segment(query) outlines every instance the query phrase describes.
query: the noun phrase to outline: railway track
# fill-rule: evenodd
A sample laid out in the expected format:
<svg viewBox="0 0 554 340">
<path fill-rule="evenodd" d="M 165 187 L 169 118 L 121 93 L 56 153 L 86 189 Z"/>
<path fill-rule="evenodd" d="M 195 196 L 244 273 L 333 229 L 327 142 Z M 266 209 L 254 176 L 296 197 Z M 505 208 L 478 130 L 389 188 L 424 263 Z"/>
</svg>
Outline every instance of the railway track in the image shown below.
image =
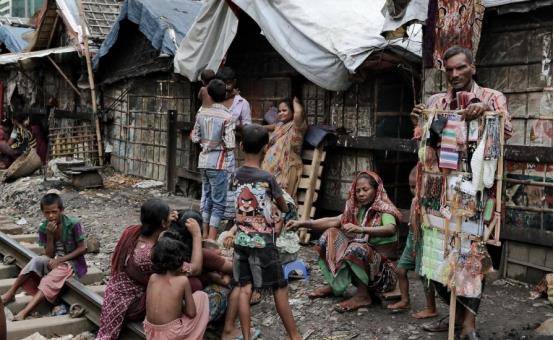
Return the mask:
<svg viewBox="0 0 554 340">
<path fill-rule="evenodd" d="M 36 332 L 46 337 L 57 337 L 70 334 L 76 335 L 87 331 L 96 332 L 98 328 L 101 308 L 105 286 L 99 284 L 105 275 L 97 268 L 89 266 L 87 275 L 79 280 L 72 278 L 66 282 L 66 288 L 60 299 L 68 305 L 79 304 L 86 312 L 82 317 L 72 318 L 68 315 L 56 316 L 48 316 L 52 306 L 46 302 L 40 305 L 36 310 L 41 317 L 31 318 L 21 321 L 7 322 L 8 340 L 22 339 Z M 10 223 L 8 218 L 0 216 L 0 253 L 2 257 L 9 256 L 15 258 L 15 263 L 6 265 L 0 263 L 0 295 L 7 291 L 17 276 L 20 270 L 28 263 L 31 258 L 42 254 L 43 250 L 37 243 L 37 234 L 23 234 L 20 226 Z M 119 339 L 146 339 L 141 323 L 127 323 Z M 5 306 L 15 315 L 28 303 L 32 296 L 18 294 L 15 300 Z"/>
</svg>

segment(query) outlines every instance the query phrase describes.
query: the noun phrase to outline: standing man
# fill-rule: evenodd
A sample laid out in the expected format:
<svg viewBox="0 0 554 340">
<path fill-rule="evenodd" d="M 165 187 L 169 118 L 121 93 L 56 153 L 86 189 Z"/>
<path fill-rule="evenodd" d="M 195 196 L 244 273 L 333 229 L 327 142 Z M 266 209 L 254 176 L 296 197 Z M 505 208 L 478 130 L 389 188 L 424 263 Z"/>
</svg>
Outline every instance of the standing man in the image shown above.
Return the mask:
<svg viewBox="0 0 554 340">
<path fill-rule="evenodd" d="M 472 79 L 476 72 L 473 55 L 469 49 L 456 45 L 447 49 L 443 56 L 447 80 L 449 87 L 447 92 L 433 95 L 428 100 L 426 105 L 420 104 L 415 106 L 411 114 L 413 122 L 417 125 L 419 117 L 426 108 L 444 110 L 452 110 L 463 109 L 462 115 L 465 121 L 471 121 L 480 117 L 487 111 L 494 111 L 503 113 L 505 128 L 505 138 L 508 139 L 512 134 L 512 126 L 505 96 L 498 91 L 480 86 Z M 479 339 L 475 326 L 477 314 L 481 299 L 480 297 L 476 298 L 457 297 L 456 328 L 461 330 L 461 339 Z M 422 327 L 429 332 L 448 331 L 448 315 L 437 322 L 426 324 Z M 433 282 L 436 290 L 443 300 L 449 303 L 450 294 L 445 286 L 437 282 Z"/>
</svg>

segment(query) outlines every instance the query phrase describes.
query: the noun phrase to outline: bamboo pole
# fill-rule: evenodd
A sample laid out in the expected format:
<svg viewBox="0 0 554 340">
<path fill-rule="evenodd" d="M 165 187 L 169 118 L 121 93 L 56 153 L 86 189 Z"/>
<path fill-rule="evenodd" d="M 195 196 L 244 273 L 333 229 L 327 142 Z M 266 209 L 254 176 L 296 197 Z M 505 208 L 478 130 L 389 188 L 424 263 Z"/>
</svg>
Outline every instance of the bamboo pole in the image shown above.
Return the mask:
<svg viewBox="0 0 554 340">
<path fill-rule="evenodd" d="M 73 84 L 71 81 L 63 71 L 55 62 L 50 56 L 47 56 L 47 58 L 52 64 L 55 68 L 60 74 L 63 78 L 70 86 L 78 96 L 82 96 L 81 95 L 78 89 Z"/>
<path fill-rule="evenodd" d="M 87 67 L 90 89 L 91 93 L 92 109 L 94 117 L 96 131 L 96 135 L 98 147 L 99 164 L 103 166 L 103 154 L 101 136 L 99 119 L 97 115 L 97 111 L 96 94 L 95 88 L 94 77 L 92 69 L 90 53 L 88 41 L 87 31 L 87 27 L 85 21 L 84 10 L 82 1 L 78 0 L 79 9 L 82 35 L 84 46 L 84 51 Z"/>
<path fill-rule="evenodd" d="M 456 288 L 454 284 L 451 288 L 451 292 L 449 308 L 449 319 L 448 340 L 455 340 L 455 331 L 456 309 L 457 302 L 456 299 Z M 454 201 L 453 212 L 451 212 L 455 215 L 456 221 L 455 249 L 460 253 L 461 249 L 461 242 L 462 220 L 462 214 L 460 214 L 458 210 L 459 206 L 459 194 L 456 194 L 456 197 L 452 200 Z"/>
</svg>

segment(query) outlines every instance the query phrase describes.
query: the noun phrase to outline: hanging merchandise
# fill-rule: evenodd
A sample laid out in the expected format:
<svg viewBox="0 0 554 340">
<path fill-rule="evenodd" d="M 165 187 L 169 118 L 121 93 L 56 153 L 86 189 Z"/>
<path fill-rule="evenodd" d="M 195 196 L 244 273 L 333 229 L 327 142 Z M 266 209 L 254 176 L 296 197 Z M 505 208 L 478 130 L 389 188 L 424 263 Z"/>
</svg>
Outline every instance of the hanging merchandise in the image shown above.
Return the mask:
<svg viewBox="0 0 554 340">
<path fill-rule="evenodd" d="M 465 122 L 461 120 L 461 116 L 457 114 L 449 114 L 445 126 L 442 130 L 440 146 L 439 167 L 447 169 L 458 170 L 459 151 L 460 149 L 458 145 L 463 145 L 466 141 L 466 137 L 467 133 L 465 127 Z"/>
<path fill-rule="evenodd" d="M 473 190 L 477 192 L 478 191 L 482 191 L 484 187 L 482 176 L 483 176 L 483 171 L 484 153 L 487 135 L 487 131 L 485 130 L 482 138 L 477 147 L 473 153 L 471 160 L 472 180 Z"/>
<path fill-rule="evenodd" d="M 423 177 L 423 193 L 422 206 L 427 207 L 435 211 L 439 211 L 440 210 L 443 192 L 443 176 L 439 175 L 434 175 L 426 173 Z"/>
<path fill-rule="evenodd" d="M 500 137 L 499 139 L 500 127 L 499 118 L 496 116 L 488 116 L 485 121 L 486 139 L 484 148 L 483 175 L 483 183 L 486 188 L 491 188 L 494 184 L 498 158 L 500 157 Z"/>
<path fill-rule="evenodd" d="M 456 287 L 456 295 L 471 298 L 476 298 L 480 296 L 482 291 L 482 281 L 485 274 L 494 271 L 492 265 L 492 261 L 484 245 L 480 243 L 474 242 L 471 246 L 469 252 L 464 252 L 463 249 L 460 253 L 453 251 L 449 257 L 450 269 L 450 275 L 449 283 L 450 287 Z"/>
</svg>

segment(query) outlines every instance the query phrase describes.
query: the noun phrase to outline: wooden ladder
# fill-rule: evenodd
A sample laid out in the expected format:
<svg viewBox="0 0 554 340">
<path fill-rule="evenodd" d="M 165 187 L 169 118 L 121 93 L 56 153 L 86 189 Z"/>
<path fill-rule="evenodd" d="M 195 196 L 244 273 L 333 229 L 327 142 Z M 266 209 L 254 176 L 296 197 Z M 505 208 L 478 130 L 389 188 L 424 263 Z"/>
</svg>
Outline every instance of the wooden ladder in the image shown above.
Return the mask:
<svg viewBox="0 0 554 340">
<path fill-rule="evenodd" d="M 321 186 L 321 178 L 323 170 L 323 165 L 326 155 L 326 153 L 321 146 L 314 149 L 304 149 L 302 153 L 302 159 L 304 164 L 302 174 L 296 195 L 298 206 L 299 220 L 304 221 L 309 220 L 315 216 L 315 210 L 314 202 L 316 202 L 318 198 L 318 194 Z M 307 244 L 310 239 L 310 235 L 305 227 L 298 230 L 301 244 Z"/>
</svg>

